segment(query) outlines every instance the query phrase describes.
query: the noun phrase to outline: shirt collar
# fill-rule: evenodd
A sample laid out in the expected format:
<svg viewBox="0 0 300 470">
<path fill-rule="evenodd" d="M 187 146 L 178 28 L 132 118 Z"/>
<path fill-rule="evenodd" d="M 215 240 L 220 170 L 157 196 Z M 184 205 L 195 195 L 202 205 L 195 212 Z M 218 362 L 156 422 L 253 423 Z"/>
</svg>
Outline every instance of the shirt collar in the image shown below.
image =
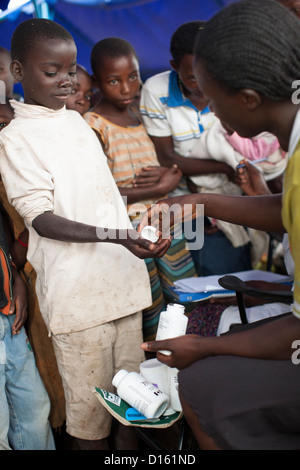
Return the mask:
<svg viewBox="0 0 300 470">
<path fill-rule="evenodd" d="M 27 104 L 23 102 L 15 101 L 17 100 L 11 99 L 10 103 L 14 110 L 14 118 L 30 118 L 34 119 L 47 118 L 56 118 L 60 116 L 64 116 L 67 110 L 65 106 L 58 110 L 54 110 L 43 106 L 37 105 Z"/>
<path fill-rule="evenodd" d="M 198 112 L 198 110 L 189 99 L 184 96 L 180 87 L 179 82 L 179 78 L 177 73 L 173 69 L 170 73 L 169 82 L 169 95 L 167 100 L 167 104 L 169 107 L 173 107 L 188 106 L 194 109 Z M 208 106 L 201 110 L 200 114 L 205 114 L 211 111 Z"/>
</svg>

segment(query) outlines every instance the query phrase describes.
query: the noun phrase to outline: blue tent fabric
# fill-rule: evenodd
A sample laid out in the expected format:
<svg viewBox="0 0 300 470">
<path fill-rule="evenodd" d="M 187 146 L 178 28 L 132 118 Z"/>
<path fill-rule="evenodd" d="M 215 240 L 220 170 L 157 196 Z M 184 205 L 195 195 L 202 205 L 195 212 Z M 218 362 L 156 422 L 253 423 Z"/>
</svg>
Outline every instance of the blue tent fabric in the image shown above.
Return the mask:
<svg viewBox="0 0 300 470">
<path fill-rule="evenodd" d="M 171 37 L 176 28 L 186 21 L 197 20 L 207 20 L 223 7 L 233 0 L 140 0 L 133 1 L 118 0 L 58 0 L 49 2 L 51 18 L 64 26 L 74 37 L 78 50 L 78 63 L 85 66 L 90 73 L 90 53 L 93 46 L 96 42 L 106 37 L 115 36 L 128 40 L 135 48 L 140 62 L 141 74 L 143 79 L 162 71 L 169 69 L 170 54 L 169 47 Z M 29 18 L 28 14 L 17 12 L 17 17 L 12 21 L 8 19 L 0 22 L 0 45 L 9 49 L 11 35 L 18 24 Z"/>
</svg>

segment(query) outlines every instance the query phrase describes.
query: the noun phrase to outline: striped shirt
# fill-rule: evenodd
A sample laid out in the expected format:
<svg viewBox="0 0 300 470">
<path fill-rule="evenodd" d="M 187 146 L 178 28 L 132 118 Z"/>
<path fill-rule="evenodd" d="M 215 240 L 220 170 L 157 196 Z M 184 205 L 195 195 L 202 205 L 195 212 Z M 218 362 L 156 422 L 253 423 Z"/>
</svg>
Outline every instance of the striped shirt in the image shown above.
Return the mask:
<svg viewBox="0 0 300 470">
<path fill-rule="evenodd" d="M 143 125 L 143 124 L 130 127 L 122 127 L 111 122 L 98 114 L 92 112 L 88 112 L 83 116 L 91 128 L 98 132 L 101 137 L 104 147 L 104 152 L 107 157 L 108 164 L 118 187 L 131 188 L 136 172 L 140 170 L 144 167 L 155 166 L 159 166 L 155 148 Z M 142 204 L 148 206 L 154 201 L 141 201 Z"/>
</svg>

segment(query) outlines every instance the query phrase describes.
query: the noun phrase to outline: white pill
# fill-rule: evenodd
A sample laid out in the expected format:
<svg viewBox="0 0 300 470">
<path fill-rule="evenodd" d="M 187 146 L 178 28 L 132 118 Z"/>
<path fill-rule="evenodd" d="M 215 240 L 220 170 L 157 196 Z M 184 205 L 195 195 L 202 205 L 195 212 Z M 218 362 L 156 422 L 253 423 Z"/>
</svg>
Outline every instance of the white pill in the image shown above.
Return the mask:
<svg viewBox="0 0 300 470">
<path fill-rule="evenodd" d="M 145 226 L 141 232 L 141 236 L 146 239 L 154 243 L 157 242 L 157 241 L 159 237 L 155 234 L 156 230 L 155 227 L 151 226 Z"/>
</svg>

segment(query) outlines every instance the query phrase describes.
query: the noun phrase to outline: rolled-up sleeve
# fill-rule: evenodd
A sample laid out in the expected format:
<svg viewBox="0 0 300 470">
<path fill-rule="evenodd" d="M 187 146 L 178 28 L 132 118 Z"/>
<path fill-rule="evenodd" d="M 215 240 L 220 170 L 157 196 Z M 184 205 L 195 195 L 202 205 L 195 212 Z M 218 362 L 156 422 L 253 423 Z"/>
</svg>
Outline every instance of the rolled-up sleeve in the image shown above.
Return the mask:
<svg viewBox="0 0 300 470">
<path fill-rule="evenodd" d="M 144 125 L 146 128 L 149 135 L 160 137 L 163 137 L 172 135 L 172 131 L 169 123 L 165 113 L 165 107 L 162 102 L 160 98 L 153 93 L 149 88 L 149 86 L 146 82 L 141 91 L 140 106 L 140 110 L 142 117 Z"/>
<path fill-rule="evenodd" d="M 53 211 L 54 207 L 53 203 L 54 187 L 53 177 L 48 169 L 44 168 L 40 162 L 37 153 L 25 139 L 21 139 L 20 136 L 11 133 L 7 135 L 3 131 L 0 140 L 0 171 L 9 203 L 11 204 L 25 221 L 27 225 L 32 225 L 32 221 L 39 215 L 47 211 Z"/>
</svg>

